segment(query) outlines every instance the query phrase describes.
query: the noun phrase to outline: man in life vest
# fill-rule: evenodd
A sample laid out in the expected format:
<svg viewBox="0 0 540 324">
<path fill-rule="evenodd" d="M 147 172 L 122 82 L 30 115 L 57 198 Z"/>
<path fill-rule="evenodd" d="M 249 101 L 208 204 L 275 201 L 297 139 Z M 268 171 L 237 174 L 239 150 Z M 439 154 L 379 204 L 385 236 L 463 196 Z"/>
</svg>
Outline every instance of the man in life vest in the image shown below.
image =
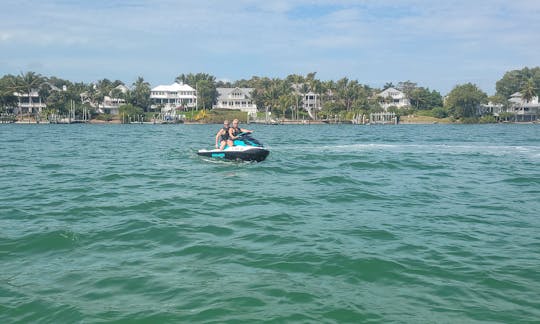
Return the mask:
<svg viewBox="0 0 540 324">
<path fill-rule="evenodd" d="M 238 119 L 234 119 L 232 125 L 233 126 L 229 128 L 229 138 L 232 142 L 240 136 L 237 136 L 241 133 L 252 133 L 253 131 L 251 130 L 240 128 Z"/>
</svg>

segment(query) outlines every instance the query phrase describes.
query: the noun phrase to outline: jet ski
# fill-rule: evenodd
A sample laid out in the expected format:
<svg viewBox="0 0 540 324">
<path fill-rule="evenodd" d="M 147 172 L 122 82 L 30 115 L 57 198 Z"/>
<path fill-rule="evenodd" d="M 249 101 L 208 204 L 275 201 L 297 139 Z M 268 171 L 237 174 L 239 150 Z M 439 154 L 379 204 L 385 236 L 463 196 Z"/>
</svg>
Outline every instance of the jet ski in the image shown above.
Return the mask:
<svg viewBox="0 0 540 324">
<path fill-rule="evenodd" d="M 210 150 L 202 149 L 197 152 L 198 155 L 212 158 L 229 160 L 242 161 L 251 161 L 262 162 L 269 154 L 269 150 L 265 149 L 262 143 L 250 136 L 250 133 L 240 133 L 237 139 L 234 140 L 234 147 L 225 146 L 224 150 L 216 149 Z"/>
</svg>

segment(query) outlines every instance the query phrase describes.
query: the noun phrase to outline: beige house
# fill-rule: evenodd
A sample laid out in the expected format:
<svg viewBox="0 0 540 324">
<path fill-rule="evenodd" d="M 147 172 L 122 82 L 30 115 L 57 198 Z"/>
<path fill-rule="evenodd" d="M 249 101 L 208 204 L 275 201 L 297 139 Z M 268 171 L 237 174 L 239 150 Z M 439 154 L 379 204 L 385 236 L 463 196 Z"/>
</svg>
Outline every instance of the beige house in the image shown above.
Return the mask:
<svg viewBox="0 0 540 324">
<path fill-rule="evenodd" d="M 410 105 L 410 101 L 407 97 L 405 93 L 392 87 L 390 87 L 379 93 L 377 97 L 383 98 L 378 102 L 383 109 L 387 110 L 389 107 L 394 106 L 398 108 L 402 108 Z"/>
<path fill-rule="evenodd" d="M 251 97 L 251 92 L 255 89 L 251 88 L 241 88 L 237 87 L 235 88 L 217 88 L 218 95 L 217 102 L 213 107 L 215 109 L 234 109 L 243 111 L 248 113 L 250 117 L 256 117 L 257 113 L 257 106 L 253 101 Z"/>
</svg>

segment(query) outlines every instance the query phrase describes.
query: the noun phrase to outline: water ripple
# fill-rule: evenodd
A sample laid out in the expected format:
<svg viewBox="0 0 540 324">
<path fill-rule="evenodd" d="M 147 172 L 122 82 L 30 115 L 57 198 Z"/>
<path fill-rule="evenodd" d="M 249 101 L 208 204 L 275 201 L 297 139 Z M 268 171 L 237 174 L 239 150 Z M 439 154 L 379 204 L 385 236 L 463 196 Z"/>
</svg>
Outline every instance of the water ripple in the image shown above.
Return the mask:
<svg viewBox="0 0 540 324">
<path fill-rule="evenodd" d="M 200 159 L 195 150 L 212 146 L 216 125 L 1 125 L 0 188 L 0 322 L 332 322 L 533 322 L 540 318 L 539 232 L 540 144 L 537 125 L 431 125 L 379 127 L 344 125 L 274 126 L 252 125 L 259 139 L 270 147 L 271 155 L 263 163 L 229 163 Z"/>
</svg>

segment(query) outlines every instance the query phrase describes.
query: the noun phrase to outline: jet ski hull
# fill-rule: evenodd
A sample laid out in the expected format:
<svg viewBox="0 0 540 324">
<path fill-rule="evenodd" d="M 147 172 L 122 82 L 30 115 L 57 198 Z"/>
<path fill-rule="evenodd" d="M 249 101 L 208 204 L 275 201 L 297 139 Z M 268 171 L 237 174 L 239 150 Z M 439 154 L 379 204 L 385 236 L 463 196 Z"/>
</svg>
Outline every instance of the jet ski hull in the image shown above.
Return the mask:
<svg viewBox="0 0 540 324">
<path fill-rule="evenodd" d="M 198 155 L 218 159 L 230 160 L 239 161 L 254 161 L 259 162 L 264 161 L 269 154 L 269 151 L 263 148 L 257 147 L 248 147 L 250 148 L 243 147 L 240 149 L 236 149 L 236 147 L 231 148 L 223 150 L 214 149 L 216 150 L 199 150 L 197 153 Z"/>
</svg>

